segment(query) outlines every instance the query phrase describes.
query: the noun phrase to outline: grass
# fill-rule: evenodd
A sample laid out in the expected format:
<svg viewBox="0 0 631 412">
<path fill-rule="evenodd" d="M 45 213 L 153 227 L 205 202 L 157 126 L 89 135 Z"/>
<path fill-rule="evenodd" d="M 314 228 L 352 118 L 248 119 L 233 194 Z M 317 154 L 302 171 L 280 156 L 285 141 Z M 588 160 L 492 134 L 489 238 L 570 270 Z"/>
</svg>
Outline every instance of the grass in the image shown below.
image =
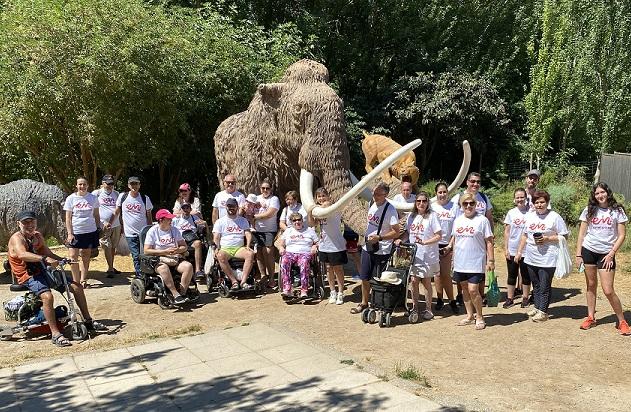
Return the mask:
<svg viewBox="0 0 631 412">
<path fill-rule="evenodd" d="M 401 363 L 397 363 L 394 368 L 396 376 L 402 379 L 412 381 L 420 384 L 426 387 L 431 387 L 427 378 L 421 373 L 419 369 L 412 365 L 403 366 Z"/>
</svg>

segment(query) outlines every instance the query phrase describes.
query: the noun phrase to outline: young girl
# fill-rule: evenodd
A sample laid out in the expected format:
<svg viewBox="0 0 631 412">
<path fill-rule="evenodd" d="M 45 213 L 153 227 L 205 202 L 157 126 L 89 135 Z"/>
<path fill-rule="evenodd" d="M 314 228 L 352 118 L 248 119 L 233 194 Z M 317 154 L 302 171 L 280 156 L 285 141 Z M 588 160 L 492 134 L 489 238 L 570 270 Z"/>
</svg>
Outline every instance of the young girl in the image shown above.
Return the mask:
<svg viewBox="0 0 631 412">
<path fill-rule="evenodd" d="M 326 264 L 327 277 L 330 289 L 329 303 L 333 304 L 342 305 L 344 297 L 344 274 L 343 265 L 347 263 L 346 243 L 341 230 L 341 214 L 336 212 L 324 219 L 314 219 L 310 211 L 309 213 L 309 221 L 312 226 L 319 225 L 320 229 L 319 256 L 320 261 Z M 330 206 L 330 197 L 328 191 L 322 187 L 316 190 L 316 204 L 322 207 L 326 207 Z M 337 279 L 337 292 L 334 284 Z"/>
<path fill-rule="evenodd" d="M 440 275 L 434 278 L 435 282 L 437 297 L 436 310 L 441 310 L 444 305 L 443 300 L 443 291 L 446 293 L 451 310 L 455 314 L 459 313 L 457 302 L 454 298 L 454 293 L 451 274 L 453 253 L 449 245 L 453 225 L 459 205 L 452 203 L 448 197 L 448 185 L 444 182 L 440 182 L 435 185 L 436 201 L 431 204 L 431 208 L 436 214 L 439 220 L 441 226 L 442 236 L 438 244 L 439 248 L 440 262 Z"/>
<path fill-rule="evenodd" d="M 596 298 L 598 280 L 597 272 L 600 276 L 602 289 L 618 319 L 617 329 L 620 334 L 627 335 L 631 334 L 631 330 L 623 315 L 622 305 L 613 287 L 616 264 L 615 255 L 625 240 L 627 218 L 624 208 L 616 202 L 611 190 L 606 183 L 599 182 L 593 187 L 588 205 L 582 212 L 580 217 L 581 223 L 577 241 L 576 266 L 584 265 L 585 276 L 587 285 L 587 303 L 588 315 L 579 328 L 586 330 L 596 324 L 595 316 Z"/>
<path fill-rule="evenodd" d="M 243 207 L 243 212 L 244 216 L 250 225 L 250 231 L 255 231 L 255 225 L 254 216 L 258 211 L 260 204 L 257 200 L 257 195 L 253 194 L 249 194 L 246 198 L 246 201 Z"/>
<path fill-rule="evenodd" d="M 416 197 L 414 210 L 407 218 L 404 237 L 411 243 L 416 243 L 417 248 L 414 262 L 410 270 L 413 305 L 412 311 L 418 311 L 419 291 L 419 278 L 425 291 L 425 310 L 420 314 L 424 320 L 429 320 L 434 317 L 431 304 L 432 300 L 432 288 L 431 281 L 434 276 L 440 275 L 439 252 L 438 242 L 442 239 L 442 229 L 436 213 L 431 210 L 429 203 L 429 194 L 421 191 Z"/>
<path fill-rule="evenodd" d="M 504 221 L 505 226 L 504 235 L 504 247 L 508 273 L 507 288 L 507 298 L 503 306 L 504 309 L 514 306 L 514 302 L 515 292 L 518 276 L 521 275 L 523 288 L 521 307 L 524 308 L 530 304 L 528 299 L 531 281 L 523 257 L 517 262 L 515 262 L 515 257 L 522 233 L 524 229 L 526 215 L 529 211 L 525 189 L 519 188 L 514 191 L 514 203 L 516 207 L 508 211 Z"/>
</svg>

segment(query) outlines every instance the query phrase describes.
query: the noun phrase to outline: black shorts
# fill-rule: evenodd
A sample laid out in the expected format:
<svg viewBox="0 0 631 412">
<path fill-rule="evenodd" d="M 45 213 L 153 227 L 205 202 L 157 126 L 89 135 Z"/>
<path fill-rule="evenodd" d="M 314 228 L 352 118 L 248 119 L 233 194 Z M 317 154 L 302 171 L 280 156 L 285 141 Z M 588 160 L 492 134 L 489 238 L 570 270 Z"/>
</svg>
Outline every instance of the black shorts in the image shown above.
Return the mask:
<svg viewBox="0 0 631 412">
<path fill-rule="evenodd" d="M 276 232 L 262 232 L 254 231 L 256 232 L 252 232 L 253 237 L 256 242 L 258 246 L 263 247 L 263 246 L 268 247 L 272 247 L 274 243 L 275 235 L 276 237 Z"/>
<path fill-rule="evenodd" d="M 604 258 L 606 255 L 606 253 L 604 254 L 597 253 L 583 247 L 581 249 L 581 254 L 584 265 L 596 265 L 598 269 L 603 269 L 604 265 Z M 616 267 L 616 262 L 614 257 L 612 266 L 609 270 L 613 271 Z"/>
<path fill-rule="evenodd" d="M 68 248 L 81 249 L 94 249 L 99 247 L 99 231 L 98 230 L 89 233 L 79 234 L 74 234 L 74 238 L 72 242 L 66 245 Z"/>
<path fill-rule="evenodd" d="M 346 251 L 341 251 L 337 252 L 318 252 L 320 262 L 327 263 L 331 266 L 335 266 L 342 265 L 346 264 L 348 261 Z"/>
<path fill-rule="evenodd" d="M 485 273 L 469 273 L 459 272 L 453 271 L 453 279 L 457 282 L 467 282 L 473 284 L 479 284 L 485 282 Z"/>
</svg>

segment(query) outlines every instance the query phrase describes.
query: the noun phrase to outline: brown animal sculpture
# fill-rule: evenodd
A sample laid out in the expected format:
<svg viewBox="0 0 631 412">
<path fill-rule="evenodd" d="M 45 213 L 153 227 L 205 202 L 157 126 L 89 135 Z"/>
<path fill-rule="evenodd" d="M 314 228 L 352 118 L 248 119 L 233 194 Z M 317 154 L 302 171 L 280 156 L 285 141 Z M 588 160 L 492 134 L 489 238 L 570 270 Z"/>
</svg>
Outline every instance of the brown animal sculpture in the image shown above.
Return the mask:
<svg viewBox="0 0 631 412">
<path fill-rule="evenodd" d="M 343 220 L 358 233 L 363 234 L 366 228 L 366 203 L 358 199 L 357 195 L 371 184 L 374 178 L 406 152 L 418 146 L 421 141 L 414 141 L 382 162 L 372 173 L 364 177 L 354 188 L 351 182 L 353 177 L 349 170 L 350 160 L 346 135 L 343 102 L 328 84 L 329 76 L 326 66 L 311 60 L 301 60 L 289 66 L 280 82 L 260 85 L 246 111 L 233 115 L 221 123 L 216 132 L 214 139 L 219 182 L 227 174 L 235 174 L 243 192 L 258 192 L 258 185 L 263 178 L 268 178 L 279 195 L 299 187 L 303 205 L 308 210 L 313 208 L 314 217 L 324 217 L 337 210 L 341 210 Z M 335 204 L 326 208 L 315 207 L 312 194 L 314 180 L 329 191 Z"/>
<path fill-rule="evenodd" d="M 366 159 L 365 168 L 368 174 L 374 169 L 373 165 L 381 163 L 389 156 L 402 147 L 390 138 L 382 135 L 374 134 L 368 134 L 364 131 L 364 139 L 362 142 L 362 150 Z M 415 166 L 416 159 L 413 151 L 409 151 L 395 162 L 392 166 L 385 171 L 382 176 L 382 180 L 387 183 L 392 183 L 395 176 L 401 182 L 411 182 L 413 187 L 416 187 L 419 177 L 419 169 Z"/>
</svg>

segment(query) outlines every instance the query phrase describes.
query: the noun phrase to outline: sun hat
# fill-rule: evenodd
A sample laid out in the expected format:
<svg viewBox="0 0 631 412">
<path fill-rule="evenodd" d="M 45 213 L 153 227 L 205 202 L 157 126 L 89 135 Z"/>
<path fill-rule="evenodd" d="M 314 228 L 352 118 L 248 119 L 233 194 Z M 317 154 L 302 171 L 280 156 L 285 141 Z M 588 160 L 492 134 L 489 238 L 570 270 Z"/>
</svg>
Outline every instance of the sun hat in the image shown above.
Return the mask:
<svg viewBox="0 0 631 412">
<path fill-rule="evenodd" d="M 190 185 L 188 183 L 184 183 L 179 186 L 179 190 L 183 190 L 190 191 L 191 189 Z"/>
<path fill-rule="evenodd" d="M 256 203 L 257 201 L 257 196 L 254 194 L 252 193 L 247 196 L 246 201 L 250 203 Z"/>
<path fill-rule="evenodd" d="M 156 220 L 159 220 L 165 218 L 172 219 L 176 217 L 176 216 L 171 213 L 166 209 L 160 209 L 156 214 Z"/>
<path fill-rule="evenodd" d="M 380 278 L 376 277 L 374 279 L 381 282 L 388 283 L 395 285 L 398 285 L 402 283 L 402 279 L 399 278 L 397 272 L 389 271 L 383 271 Z"/>
</svg>

